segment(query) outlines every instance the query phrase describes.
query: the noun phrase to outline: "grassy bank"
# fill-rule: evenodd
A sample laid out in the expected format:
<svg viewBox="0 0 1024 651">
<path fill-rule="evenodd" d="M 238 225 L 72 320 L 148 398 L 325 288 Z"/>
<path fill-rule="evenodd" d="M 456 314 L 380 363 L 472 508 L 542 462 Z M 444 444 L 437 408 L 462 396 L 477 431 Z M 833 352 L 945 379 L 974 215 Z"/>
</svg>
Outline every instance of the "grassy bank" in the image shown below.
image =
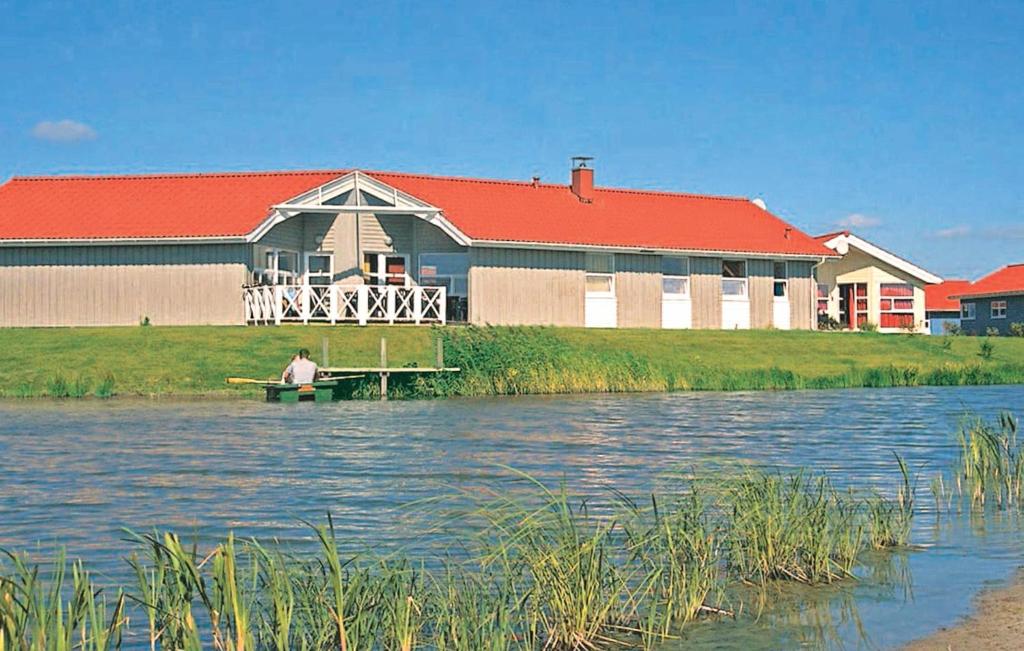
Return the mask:
<svg viewBox="0 0 1024 651">
<path fill-rule="evenodd" d="M 0 397 L 119 395 L 257 395 L 256 389 L 225 386 L 225 376 L 275 377 L 298 347 L 308 347 L 319 362 L 322 338 L 328 338 L 332 366 L 372 366 L 379 362 L 379 339 L 386 336 L 391 365 L 433 365 L 435 336 L 444 339 L 447 363 L 463 367 L 461 375 L 391 384 L 397 396 L 426 396 L 688 390 L 739 390 L 1024 383 L 1024 339 L 764 331 L 589 330 L 569 328 L 451 328 L 290 326 L 286 327 L 157 327 L 0 330 Z M 371 397 L 375 388 L 371 381 L 355 388 L 355 397 Z M 992 344 L 990 354 L 983 353 L 984 343 Z"/>
</svg>

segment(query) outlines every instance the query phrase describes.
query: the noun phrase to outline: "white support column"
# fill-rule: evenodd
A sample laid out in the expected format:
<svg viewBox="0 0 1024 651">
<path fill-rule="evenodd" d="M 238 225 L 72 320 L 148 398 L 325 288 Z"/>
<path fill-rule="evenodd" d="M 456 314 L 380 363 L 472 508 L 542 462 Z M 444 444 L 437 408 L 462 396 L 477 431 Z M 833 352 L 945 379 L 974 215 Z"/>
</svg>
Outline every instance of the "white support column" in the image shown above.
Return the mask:
<svg viewBox="0 0 1024 651">
<path fill-rule="evenodd" d="M 441 286 L 438 296 L 438 302 L 439 300 L 438 309 L 439 317 L 441 325 L 446 325 L 446 310 L 447 306 L 446 295 L 446 288 Z"/>
<path fill-rule="evenodd" d="M 412 316 L 415 324 L 418 325 L 421 323 L 423 298 L 424 293 L 422 287 L 417 286 L 413 288 L 413 295 L 412 306 L 413 312 Z"/>
<path fill-rule="evenodd" d="M 394 324 L 396 313 L 396 295 L 397 287 L 389 285 L 385 286 L 386 296 L 386 311 L 389 324 Z"/>
<path fill-rule="evenodd" d="M 363 326 L 367 325 L 369 309 L 368 302 L 368 291 L 369 289 L 367 285 L 359 285 L 357 288 L 357 317 L 359 325 Z"/>
<path fill-rule="evenodd" d="M 339 298 L 340 298 L 338 286 L 331 284 L 328 289 L 328 299 L 329 303 L 328 307 L 330 323 L 334 326 L 338 320 L 339 312 Z"/>
<path fill-rule="evenodd" d="M 299 292 L 301 316 L 303 324 L 308 324 L 310 315 L 310 287 L 304 284 L 299 286 Z"/>
<path fill-rule="evenodd" d="M 283 299 L 283 288 L 279 285 L 275 285 L 273 288 L 273 316 L 275 325 L 279 325 L 281 324 L 283 309 L 282 303 Z"/>
</svg>

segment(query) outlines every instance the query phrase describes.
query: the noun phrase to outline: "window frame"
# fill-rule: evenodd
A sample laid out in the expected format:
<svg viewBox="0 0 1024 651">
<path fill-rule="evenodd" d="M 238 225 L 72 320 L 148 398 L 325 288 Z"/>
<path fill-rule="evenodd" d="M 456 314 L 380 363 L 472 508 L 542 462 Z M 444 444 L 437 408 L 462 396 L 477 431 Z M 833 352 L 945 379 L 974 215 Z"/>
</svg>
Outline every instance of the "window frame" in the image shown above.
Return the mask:
<svg viewBox="0 0 1024 651">
<path fill-rule="evenodd" d="M 585 255 L 585 275 L 584 282 L 585 296 L 589 298 L 614 298 L 616 294 L 615 269 L 615 255 L 612 253 L 595 253 L 587 252 Z M 609 291 L 593 291 L 589 289 L 589 280 L 592 278 L 597 278 L 606 279 Z M 603 265 L 593 264 L 598 260 L 606 260 L 610 261 L 610 265 Z M 606 268 L 610 267 L 611 271 L 591 271 L 596 268 Z"/>
<path fill-rule="evenodd" d="M 406 253 L 370 251 L 364 251 L 361 270 L 363 279 L 366 284 L 379 287 L 386 286 L 397 286 L 408 287 L 412 286 L 412 278 L 410 273 L 410 255 Z M 401 275 L 403 281 L 401 285 L 386 282 L 390 278 L 398 278 L 400 274 L 387 272 L 387 258 L 402 258 L 404 263 L 404 271 Z M 372 272 L 366 267 L 367 257 L 372 255 L 377 257 L 377 272 Z M 369 282 L 372 278 L 375 282 Z"/>
<path fill-rule="evenodd" d="M 914 286 L 910 283 L 896 282 L 879 283 L 879 296 L 878 300 L 879 316 L 879 327 L 887 329 L 917 328 L 917 312 L 918 302 Z M 909 315 L 910 319 L 909 325 L 887 325 L 883 323 L 887 315 L 891 315 L 896 320 Z M 897 307 L 897 301 L 909 302 L 909 307 Z"/>
<path fill-rule="evenodd" d="M 334 271 L 334 254 L 330 252 L 316 251 L 308 251 L 303 253 L 303 270 L 302 279 L 304 285 L 313 285 L 310 281 L 310 277 L 321 278 L 326 278 L 327 282 L 323 283 L 315 283 L 318 285 L 329 285 L 333 283 Z M 323 257 L 328 259 L 328 270 L 314 273 L 310 271 L 310 258 Z"/>
<path fill-rule="evenodd" d="M 747 259 L 722 259 L 721 264 L 721 288 L 723 300 L 749 300 L 749 268 Z M 737 263 L 742 264 L 743 276 L 725 276 L 725 266 L 730 263 Z M 742 288 L 742 293 L 726 293 L 725 289 L 726 281 L 736 281 L 738 287 Z"/>
<path fill-rule="evenodd" d="M 662 287 L 662 296 L 663 300 L 689 300 L 691 291 L 690 286 L 690 261 L 689 257 L 683 256 L 662 256 L 661 263 Z M 666 273 L 665 264 L 665 259 L 680 260 L 684 262 L 685 273 Z M 683 281 L 684 292 L 665 292 L 666 280 L 677 281 Z"/>
<path fill-rule="evenodd" d="M 428 251 L 417 254 L 417 272 L 418 284 L 421 286 L 442 286 L 446 287 L 446 292 L 448 296 L 454 296 L 468 298 L 469 294 L 469 253 L 457 251 Z M 436 273 L 430 276 L 424 276 L 422 271 L 424 266 L 424 256 L 431 256 L 434 255 L 452 255 L 465 256 L 466 266 L 466 274 L 440 273 Z M 430 284 L 425 282 L 425 278 L 438 279 L 446 280 L 446 284 Z M 463 281 L 462 285 L 465 289 L 464 293 L 456 290 L 456 279 L 460 279 Z"/>
<path fill-rule="evenodd" d="M 259 284 L 280 285 L 298 285 L 304 276 L 300 271 L 300 265 L 303 259 L 299 251 L 272 247 L 263 250 L 262 260 L 263 266 L 254 267 L 253 273 L 262 280 Z M 281 256 L 291 257 L 294 263 L 294 270 L 280 270 Z"/>
<path fill-rule="evenodd" d="M 976 319 L 976 302 L 961 302 L 961 308 L 960 317 L 961 321 L 974 320 Z"/>
<path fill-rule="evenodd" d="M 1005 300 L 992 300 L 990 303 L 990 318 L 993 320 L 1007 319 L 1007 312 L 1008 302 Z M 997 315 L 997 309 L 1002 311 Z"/>
<path fill-rule="evenodd" d="M 773 300 L 777 301 L 784 302 L 789 300 L 789 285 L 788 280 L 789 278 L 788 261 L 773 261 Z M 778 265 L 782 265 L 782 278 L 778 274 Z M 778 294 L 777 291 L 780 286 L 782 287 L 782 295 Z"/>
</svg>

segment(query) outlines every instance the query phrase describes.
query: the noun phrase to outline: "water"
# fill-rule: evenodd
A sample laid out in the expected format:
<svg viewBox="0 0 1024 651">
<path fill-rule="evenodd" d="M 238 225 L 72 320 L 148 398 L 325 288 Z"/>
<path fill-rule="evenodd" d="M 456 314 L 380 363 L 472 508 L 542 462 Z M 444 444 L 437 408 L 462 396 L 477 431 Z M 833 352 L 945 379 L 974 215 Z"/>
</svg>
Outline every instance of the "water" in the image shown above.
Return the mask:
<svg viewBox="0 0 1024 651">
<path fill-rule="evenodd" d="M 934 518 L 927 482 L 957 457 L 951 434 L 966 409 L 989 417 L 1006 408 L 1024 415 L 1024 387 L 929 388 L 771 393 L 624 395 L 285 406 L 250 402 L 0 402 L 0 546 L 45 553 L 61 545 L 112 581 L 125 576 L 123 528 L 145 531 L 158 526 L 211 542 L 230 530 L 299 547 L 311 542 L 299 519 L 322 521 L 324 512 L 332 512 L 340 536 L 361 545 L 425 549 L 432 541 L 420 537 L 425 527 L 403 505 L 495 477 L 502 463 L 591 495 L 607 495 L 610 486 L 640 497 L 671 471 L 699 464 L 743 461 L 782 466 L 805 466 L 830 473 L 838 480 L 890 490 L 899 478 L 891 451 L 896 450 L 923 476 L 913 540 L 922 548 L 874 567 L 874 577 L 833 590 L 795 591 L 761 620 L 694 626 L 681 645 L 777 648 L 805 641 L 813 645 L 891 647 L 954 622 L 969 611 L 973 595 L 985 585 L 1006 580 L 1024 560 L 1024 537 L 1016 521 L 972 523 L 963 518 Z"/>
</svg>

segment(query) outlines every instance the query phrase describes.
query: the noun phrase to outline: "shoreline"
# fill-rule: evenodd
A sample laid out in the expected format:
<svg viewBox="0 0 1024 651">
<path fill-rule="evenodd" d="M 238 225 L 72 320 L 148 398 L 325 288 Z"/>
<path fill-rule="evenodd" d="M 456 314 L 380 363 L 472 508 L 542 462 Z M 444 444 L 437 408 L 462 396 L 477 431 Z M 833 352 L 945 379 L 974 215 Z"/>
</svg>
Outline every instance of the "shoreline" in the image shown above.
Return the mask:
<svg viewBox="0 0 1024 651">
<path fill-rule="evenodd" d="M 1010 585 L 986 588 L 974 597 L 974 609 L 971 614 L 955 623 L 942 628 L 927 637 L 916 640 L 904 646 L 902 651 L 954 651 L 984 649 L 991 651 L 1014 650 L 1021 648 L 1024 637 L 1024 567 L 1020 567 L 1010 580 Z"/>
</svg>

